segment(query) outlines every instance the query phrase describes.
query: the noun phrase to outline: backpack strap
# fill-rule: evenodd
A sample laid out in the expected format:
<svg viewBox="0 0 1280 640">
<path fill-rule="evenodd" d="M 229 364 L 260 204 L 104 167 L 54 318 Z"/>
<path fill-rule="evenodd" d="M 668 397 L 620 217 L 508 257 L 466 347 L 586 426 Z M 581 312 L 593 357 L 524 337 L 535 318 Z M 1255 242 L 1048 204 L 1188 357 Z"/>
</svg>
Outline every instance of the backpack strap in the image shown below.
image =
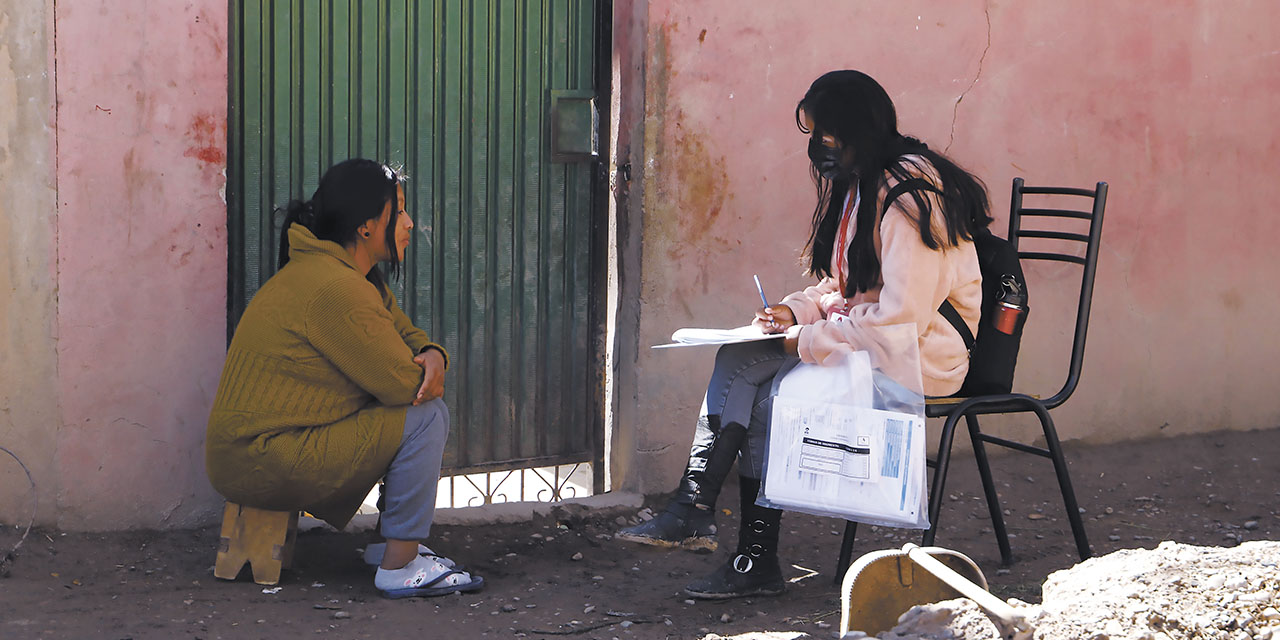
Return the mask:
<svg viewBox="0 0 1280 640">
<path fill-rule="evenodd" d="M 944 300 L 938 311 L 953 327 L 959 334 L 964 342 L 967 350 L 972 351 L 975 341 L 973 334 L 949 300 Z"/>
<path fill-rule="evenodd" d="M 971 351 L 975 343 L 975 339 L 972 333 L 957 311 L 949 300 L 944 300 L 937 310 L 953 327 L 957 331 L 964 342 L 967 350 Z M 919 189 L 938 192 L 937 188 L 926 180 L 919 178 L 912 178 L 898 183 L 888 191 L 884 200 L 883 212 L 887 212 L 894 201 L 903 194 L 915 189 Z"/>
<path fill-rule="evenodd" d="M 895 200 L 902 195 L 912 190 L 918 189 L 940 193 L 940 192 L 933 184 L 922 178 L 911 178 L 906 180 L 899 182 L 889 189 L 884 199 L 882 207 L 882 215 L 888 211 Z"/>
</svg>

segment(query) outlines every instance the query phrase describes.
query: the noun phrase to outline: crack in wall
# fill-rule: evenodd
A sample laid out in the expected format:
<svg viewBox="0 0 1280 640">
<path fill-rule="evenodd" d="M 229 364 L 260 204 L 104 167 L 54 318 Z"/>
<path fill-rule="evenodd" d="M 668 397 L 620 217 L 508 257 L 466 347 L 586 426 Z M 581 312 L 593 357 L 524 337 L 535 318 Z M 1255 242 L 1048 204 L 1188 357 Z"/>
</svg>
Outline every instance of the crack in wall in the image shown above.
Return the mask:
<svg viewBox="0 0 1280 640">
<path fill-rule="evenodd" d="M 986 44 L 980 57 L 977 71 L 971 82 L 956 100 L 953 106 L 953 114 L 948 142 L 942 153 L 948 153 L 951 146 L 954 140 L 955 129 L 958 116 L 958 109 L 961 102 L 979 80 L 982 73 L 985 60 L 991 44 L 991 26 L 990 7 L 988 3 L 984 1 L 984 13 L 986 21 Z"/>
</svg>

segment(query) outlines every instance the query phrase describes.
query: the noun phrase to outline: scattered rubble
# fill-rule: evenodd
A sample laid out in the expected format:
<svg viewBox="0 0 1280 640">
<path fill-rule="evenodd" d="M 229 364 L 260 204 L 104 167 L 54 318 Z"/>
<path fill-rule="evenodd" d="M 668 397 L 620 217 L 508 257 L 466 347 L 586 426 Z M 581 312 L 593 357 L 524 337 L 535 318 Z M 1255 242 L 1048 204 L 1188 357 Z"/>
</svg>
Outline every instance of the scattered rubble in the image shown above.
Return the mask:
<svg viewBox="0 0 1280 640">
<path fill-rule="evenodd" d="M 1010 604 L 1026 608 L 1035 627 L 1035 640 L 1280 640 L 1280 541 L 1251 541 L 1231 548 L 1203 547 L 1165 541 L 1152 550 L 1138 549 L 1117 551 L 1050 574 L 1043 586 L 1043 603 L 1037 607 L 1011 599 Z M 962 599 L 915 607 L 903 615 L 896 629 L 876 635 L 880 640 L 999 640 L 998 630 L 973 602 Z"/>
</svg>

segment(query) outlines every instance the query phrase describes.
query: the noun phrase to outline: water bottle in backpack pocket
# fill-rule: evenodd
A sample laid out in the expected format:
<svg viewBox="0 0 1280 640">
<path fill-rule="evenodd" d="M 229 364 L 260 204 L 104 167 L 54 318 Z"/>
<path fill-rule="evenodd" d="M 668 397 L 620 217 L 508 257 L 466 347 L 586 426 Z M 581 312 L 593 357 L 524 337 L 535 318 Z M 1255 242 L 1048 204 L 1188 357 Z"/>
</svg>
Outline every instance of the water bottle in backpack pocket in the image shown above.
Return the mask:
<svg viewBox="0 0 1280 640">
<path fill-rule="evenodd" d="M 994 314 L 993 322 L 996 329 L 1003 334 L 1012 335 L 1019 329 L 1026 312 L 1026 297 L 1023 291 L 1022 286 L 1012 274 L 1005 274 L 1001 276 L 1000 287 L 1000 292 L 993 310 Z"/>
</svg>

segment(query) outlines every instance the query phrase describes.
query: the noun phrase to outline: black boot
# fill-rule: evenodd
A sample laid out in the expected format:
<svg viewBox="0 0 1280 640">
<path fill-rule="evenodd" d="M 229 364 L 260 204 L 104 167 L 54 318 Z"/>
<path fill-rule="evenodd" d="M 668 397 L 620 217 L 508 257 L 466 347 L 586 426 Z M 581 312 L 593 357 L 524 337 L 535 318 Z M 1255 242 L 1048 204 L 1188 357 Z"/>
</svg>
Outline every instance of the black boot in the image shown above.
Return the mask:
<svg viewBox="0 0 1280 640">
<path fill-rule="evenodd" d="M 746 428 L 733 422 L 721 427 L 718 416 L 705 416 L 700 418 L 688 465 L 675 494 L 662 513 L 649 521 L 619 531 L 614 537 L 620 540 L 670 548 L 677 548 L 707 553 L 717 550 L 717 545 L 714 506 L 724 480 L 734 461 L 746 434 Z"/>
<path fill-rule="evenodd" d="M 785 591 L 785 583 L 782 577 L 777 552 L 781 511 L 756 505 L 755 500 L 760 487 L 760 480 L 741 477 L 742 520 L 737 553 L 727 562 L 710 575 L 689 584 L 684 590 L 692 597 L 704 599 L 724 599 L 757 595 L 779 595 Z"/>
</svg>

